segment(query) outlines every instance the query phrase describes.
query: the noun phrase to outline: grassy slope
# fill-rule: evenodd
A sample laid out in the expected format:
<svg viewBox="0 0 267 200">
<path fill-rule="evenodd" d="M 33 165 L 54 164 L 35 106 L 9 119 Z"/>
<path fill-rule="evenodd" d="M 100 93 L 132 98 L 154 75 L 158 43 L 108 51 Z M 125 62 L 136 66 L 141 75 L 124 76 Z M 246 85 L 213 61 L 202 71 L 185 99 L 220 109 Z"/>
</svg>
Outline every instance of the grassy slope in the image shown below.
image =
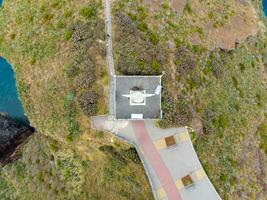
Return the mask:
<svg viewBox="0 0 267 200">
<path fill-rule="evenodd" d="M 158 123 L 162 126 L 189 125 L 199 128 L 201 133 L 204 129 L 204 134 L 194 140 L 194 144 L 198 154 L 209 176 L 223 199 L 264 199 L 265 158 L 266 148 L 266 132 L 266 117 L 263 112 L 266 107 L 266 94 L 265 85 L 260 74 L 264 50 L 266 46 L 266 36 L 261 30 L 257 37 L 248 39 L 242 44 L 237 45 L 234 51 L 227 52 L 218 50 L 208 51 L 205 47 L 192 45 L 189 41 L 190 36 L 197 33 L 202 37 L 202 31 L 197 25 L 197 21 L 209 20 L 208 16 L 204 19 L 194 14 L 190 3 L 185 6 L 184 14 L 179 17 L 169 9 L 168 3 L 164 2 L 159 10 L 151 13 L 147 7 L 139 1 L 131 1 L 119 0 L 114 2 L 114 15 L 123 19 L 121 13 L 128 18 L 127 23 L 120 23 L 120 20 L 115 20 L 115 35 L 123 34 L 124 29 L 132 30 L 136 29 L 139 33 L 128 36 L 115 38 L 115 55 L 116 63 L 124 62 L 123 58 L 132 58 L 131 63 L 127 63 L 129 71 L 116 69 L 122 73 L 131 73 L 134 67 L 138 75 L 151 60 L 146 55 L 147 50 L 153 51 L 155 46 L 163 51 L 167 59 L 160 63 L 160 69 L 165 71 L 163 98 L 163 105 L 164 119 Z M 211 1 L 219 4 L 220 9 L 215 16 L 224 16 L 223 19 L 227 19 L 227 15 L 240 14 L 238 8 L 233 7 L 234 11 L 228 14 L 228 7 L 223 1 Z M 146 40 L 155 44 L 146 49 L 139 47 L 135 42 L 131 43 L 135 48 L 129 48 L 128 42 Z M 212 5 L 206 8 L 208 13 L 213 10 Z M 256 8 L 261 2 L 253 2 Z M 202 38 L 208 42 L 209 38 Z M 143 74 L 150 73 L 144 70 Z"/>
<path fill-rule="evenodd" d="M 81 111 L 78 105 L 79 94 L 87 90 L 78 88 L 74 77 L 66 76 L 78 53 L 72 49 L 73 43 L 69 26 L 80 20 L 85 24 L 91 17 L 88 1 L 46 1 L 42 0 L 31 2 L 26 0 L 5 2 L 5 6 L 0 12 L 0 47 L 1 54 L 11 62 L 17 72 L 17 81 L 20 94 L 31 122 L 39 131 L 23 149 L 23 157 L 14 164 L 1 169 L 0 182 L 0 199 L 46 199 L 53 196 L 57 199 L 151 199 L 151 192 L 140 164 L 136 164 L 131 158 L 134 154 L 126 150 L 128 147 L 116 141 L 113 149 L 100 147 L 106 144 L 110 145 L 110 137 L 90 130 L 88 119 Z M 205 135 L 196 139 L 195 144 L 198 154 L 212 181 L 224 199 L 263 199 L 263 181 L 264 177 L 263 166 L 264 159 L 259 147 L 266 148 L 263 135 L 266 131 L 264 124 L 263 109 L 265 105 L 264 89 L 258 77 L 258 66 L 262 58 L 259 51 L 264 47 L 261 34 L 256 38 L 252 38 L 229 53 L 218 51 L 211 52 L 188 43 L 188 37 L 191 32 L 201 34 L 201 30 L 188 23 L 192 16 L 189 6 L 181 18 L 170 12 L 166 3 L 152 18 L 145 8 L 134 2 L 129 10 L 129 5 L 121 6 L 120 11 L 127 10 L 141 34 L 140 45 L 133 53 L 145 51 L 140 48 L 145 40 L 150 41 L 148 46 L 152 48 L 153 55 L 157 56 L 155 49 L 161 49 L 168 59 L 152 62 L 151 57 L 143 61 L 141 56 L 135 63 L 133 54 L 129 55 L 135 65 L 140 64 L 139 72 L 152 64 L 156 73 L 160 69 L 166 71 L 165 87 L 170 89 L 164 91 L 163 108 L 165 112 L 165 119 L 161 122 L 161 126 L 188 124 L 194 117 L 204 125 Z M 95 59 L 95 64 L 104 70 L 101 53 L 94 49 L 85 54 Z M 95 89 L 107 81 L 101 69 L 94 85 Z M 166 43 L 168 39 L 175 42 L 175 47 L 167 50 Z M 105 112 L 105 101 L 97 107 L 100 114 Z M 194 60 L 193 69 L 187 69 L 188 60 Z M 101 17 L 101 8 L 99 8 L 97 19 Z M 185 52 L 180 50 L 186 46 Z M 124 48 L 123 43 L 119 48 Z"/>
<path fill-rule="evenodd" d="M 103 52 L 103 36 L 104 30 L 102 16 L 102 6 L 96 1 L 88 1 L 46 0 L 30 1 L 26 0 L 16 1 L 6 1 L 0 11 L 0 54 L 10 62 L 16 71 L 17 84 L 21 99 L 25 107 L 26 112 L 33 126 L 37 129 L 37 133 L 33 136 L 28 144 L 24 146 L 21 159 L 1 169 L 0 182 L 0 199 L 7 199 L 127 199 L 131 198 L 138 199 L 151 199 L 151 193 L 144 172 L 140 163 L 134 159 L 135 154 L 128 146 L 117 141 L 110 143 L 111 137 L 91 130 L 88 117 L 81 110 L 79 104 L 82 96 L 88 92 L 96 91 L 102 100 L 96 105 L 98 114 L 106 112 L 105 96 L 101 96 L 107 82 L 105 60 Z M 89 84 L 80 81 L 84 76 L 91 75 L 90 70 L 95 70 L 95 81 Z M 111 145 L 114 149 L 105 152 L 103 145 Z M 99 26 L 95 27 L 90 29 L 90 24 L 99 22 Z"/>
</svg>

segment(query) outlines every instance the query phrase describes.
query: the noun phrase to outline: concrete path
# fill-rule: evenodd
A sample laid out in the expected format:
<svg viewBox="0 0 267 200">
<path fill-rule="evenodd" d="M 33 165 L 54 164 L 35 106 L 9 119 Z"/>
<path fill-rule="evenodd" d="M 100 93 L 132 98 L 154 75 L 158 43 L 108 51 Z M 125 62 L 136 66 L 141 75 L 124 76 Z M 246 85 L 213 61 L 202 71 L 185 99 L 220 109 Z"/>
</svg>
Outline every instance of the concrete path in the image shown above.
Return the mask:
<svg viewBox="0 0 267 200">
<path fill-rule="evenodd" d="M 144 121 L 133 121 L 132 124 L 134 129 L 135 135 L 144 153 L 144 154 L 147 158 L 152 166 L 152 167 L 156 173 L 159 179 L 161 184 L 165 191 L 169 200 L 181 200 L 181 197 L 177 189 L 169 171 L 162 160 L 158 151 L 155 147 L 147 131 L 145 126 Z"/>
<path fill-rule="evenodd" d="M 135 146 L 143 165 L 150 183 L 153 193 L 155 199 L 164 200 L 181 200 L 221 200 L 221 199 L 211 183 L 199 161 L 189 136 L 187 128 L 183 127 L 177 128 L 161 129 L 155 126 L 154 121 L 143 121 L 109 120 L 107 116 L 97 116 L 92 118 L 92 122 L 93 128 L 100 130 L 108 131 L 124 141 Z M 189 186 L 184 186 L 181 180 L 187 175 L 191 176 L 194 183 Z M 175 137 L 176 144 L 170 147 L 167 146 L 164 138 L 168 137 L 171 136 Z"/>
<path fill-rule="evenodd" d="M 138 121 L 114 120 L 114 117 L 116 108 L 114 90 L 115 92 L 115 73 L 113 57 L 111 11 L 110 0 L 104 0 L 104 9 L 106 33 L 107 60 L 109 75 L 109 116 L 98 116 L 92 117 L 91 122 L 93 129 L 101 130 L 111 132 L 119 138 L 135 146 L 143 165 L 152 189 L 153 194 L 155 199 L 166 200 L 221 200 L 221 199 L 212 185 L 204 171 L 197 157 L 190 139 L 187 129 L 183 127 L 179 128 L 161 129 L 155 126 L 154 121 Z M 178 143 L 170 148 L 166 146 L 164 138 L 172 135 Z M 185 175 L 190 175 L 195 183 L 189 186 L 184 186 L 181 180 Z"/>
<path fill-rule="evenodd" d="M 104 3 L 104 9 L 105 21 L 106 41 L 106 47 L 107 45 L 106 52 L 107 62 L 108 66 L 109 76 L 109 114 L 111 118 L 114 116 L 115 112 L 115 99 L 114 95 L 115 87 L 115 77 L 114 79 L 115 73 L 113 57 L 113 53 L 112 34 L 112 30 L 111 15 L 110 0 L 105 0 Z"/>
</svg>

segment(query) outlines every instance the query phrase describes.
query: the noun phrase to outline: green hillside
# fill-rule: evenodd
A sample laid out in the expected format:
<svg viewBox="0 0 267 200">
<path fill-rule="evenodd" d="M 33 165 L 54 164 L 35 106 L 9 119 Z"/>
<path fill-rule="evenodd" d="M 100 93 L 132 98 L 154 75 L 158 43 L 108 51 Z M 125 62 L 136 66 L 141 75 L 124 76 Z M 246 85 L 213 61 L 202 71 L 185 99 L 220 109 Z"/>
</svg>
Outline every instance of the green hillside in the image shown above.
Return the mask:
<svg viewBox="0 0 267 200">
<path fill-rule="evenodd" d="M 156 121 L 162 128 L 174 126 L 192 126 L 196 131 L 192 137 L 197 153 L 210 179 L 223 199 L 264 199 L 265 178 L 267 120 L 266 109 L 266 65 L 263 58 L 266 51 L 266 30 L 261 14 L 261 1 L 251 1 L 247 4 L 243 4 L 238 1 L 209 0 L 204 3 L 199 0 L 187 0 L 183 7 L 176 10 L 166 0 L 161 4 L 150 6 L 147 1 L 131 0 L 114 0 L 113 5 L 114 51 L 115 66 L 118 74 L 164 74 L 162 107 L 164 114 L 162 120 Z M 92 130 L 90 126 L 90 115 L 107 114 L 107 101 L 108 81 L 105 50 L 105 30 L 102 4 L 100 0 L 74 0 L 40 0 L 36 1 L 20 0 L 8 0 L 0 10 L 0 54 L 12 64 L 16 73 L 17 85 L 20 96 L 31 124 L 37 131 L 22 148 L 20 159 L 0 169 L 0 199 L 119 199 L 152 199 L 152 192 L 136 151 L 130 146 L 105 133 Z M 240 21 L 242 26 L 239 30 L 233 29 Z M 234 34 L 240 30 L 240 35 Z M 232 34 L 227 34 L 230 29 Z"/>
</svg>

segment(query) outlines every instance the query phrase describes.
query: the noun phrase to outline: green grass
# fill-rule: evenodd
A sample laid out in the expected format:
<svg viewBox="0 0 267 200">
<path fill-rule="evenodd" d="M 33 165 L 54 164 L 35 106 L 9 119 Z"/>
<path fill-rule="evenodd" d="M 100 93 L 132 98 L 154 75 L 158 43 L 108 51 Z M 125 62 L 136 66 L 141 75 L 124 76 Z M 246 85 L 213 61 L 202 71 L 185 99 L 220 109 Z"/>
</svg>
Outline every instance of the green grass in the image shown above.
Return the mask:
<svg viewBox="0 0 267 200">
<path fill-rule="evenodd" d="M 100 187 L 101 179 L 100 175 L 104 170 L 105 165 L 113 160 L 115 166 L 119 161 L 98 150 L 101 145 L 109 144 L 109 137 L 105 134 L 95 134 L 90 129 L 90 120 L 82 111 L 78 102 L 80 94 L 89 92 L 93 89 L 100 93 L 104 100 L 104 87 L 107 83 L 106 72 L 104 36 L 104 22 L 101 15 L 104 10 L 99 0 L 90 1 L 47 0 L 31 1 L 23 0 L 19 1 L 11 0 L 5 2 L 0 12 L 0 54 L 11 63 L 16 73 L 17 87 L 26 112 L 31 124 L 36 129 L 36 133 L 22 149 L 22 156 L 15 162 L 0 169 L 0 199 L 18 199 L 22 200 L 35 199 L 77 199 L 81 200 L 94 199 L 120 199 L 119 193 L 123 188 L 130 193 L 134 193 L 131 184 L 126 184 L 128 180 L 120 179 Z M 149 199 L 152 195 L 144 172 L 141 165 L 130 161 L 128 165 L 124 167 L 124 174 L 137 174 L 136 184 L 145 186 L 139 188 L 134 197 L 141 199 Z M 69 74 L 76 76 L 82 75 L 86 76 L 92 74 L 97 77 L 90 77 L 96 80 L 82 88 L 78 86 L 76 78 L 70 77 Z M 101 108 L 97 112 L 106 113 L 106 101 L 99 101 Z M 96 70 L 86 71 L 91 65 L 91 60 Z M 72 67 L 77 68 L 70 73 Z M 130 147 L 121 144 L 126 149 Z"/>
<path fill-rule="evenodd" d="M 38 133 L 23 147 L 23 155 L 18 161 L 1 169 L 0 180 L 0 199 L 7 199 L 116 199 L 152 199 L 151 191 L 143 169 L 134 152 L 125 150 L 130 147 L 121 144 L 115 147 L 115 154 L 98 150 L 100 146 L 109 145 L 110 138 L 102 133 L 94 133 L 90 130 L 88 118 L 84 116 L 77 103 L 78 94 L 86 92 L 88 88 L 78 89 L 75 80 L 68 77 L 67 72 L 72 65 L 77 66 L 74 61 L 80 58 L 77 52 L 84 53 L 86 58 L 92 58 L 98 70 L 96 81 L 91 87 L 101 90 L 101 81 L 106 84 L 104 58 L 94 47 L 87 52 L 83 49 L 90 38 L 90 44 L 95 44 L 97 38 L 103 41 L 104 27 L 99 19 L 103 9 L 98 1 L 90 1 L 44 0 L 31 2 L 24 0 L 18 1 L 12 0 L 6 1 L 0 13 L 0 52 L 13 66 L 16 72 L 17 86 L 28 117 Z M 179 17 L 164 4 L 160 10 L 153 13 L 138 1 L 119 0 L 114 2 L 113 13 L 122 12 L 132 20 L 130 27 L 137 28 L 138 35 L 128 34 L 126 39 L 120 43 L 114 42 L 116 61 L 126 58 L 125 66 L 127 72 L 134 73 L 136 69 L 139 74 L 152 74 L 166 72 L 163 80 L 164 88 L 162 107 L 165 114 L 163 120 L 158 123 L 164 127 L 190 125 L 193 116 L 197 116 L 204 128 L 204 133 L 201 137 L 195 136 L 194 143 L 198 155 L 209 177 L 223 199 L 239 199 L 242 192 L 245 198 L 262 197 L 263 193 L 262 183 L 264 179 L 261 167 L 262 159 L 262 151 L 266 151 L 266 117 L 264 111 L 266 104 L 265 88 L 259 78 L 259 65 L 266 45 L 261 34 L 254 38 L 250 38 L 230 52 L 215 50 L 211 52 L 204 46 L 192 45 L 189 40 L 190 34 L 195 33 L 201 37 L 204 30 L 189 20 L 201 20 L 194 14 L 192 4 L 187 4 L 184 15 Z M 214 1 L 220 11 L 208 15 L 215 25 L 222 26 L 233 13 L 225 1 L 210 0 L 206 7 L 207 11 L 212 10 Z M 73 36 L 79 41 L 79 33 L 85 34 L 85 40 L 73 47 Z M 173 41 L 176 46 L 172 50 L 174 55 L 170 56 L 170 51 L 166 48 L 168 41 Z M 73 72 L 75 76 L 81 75 L 82 70 L 78 69 Z M 73 26 L 81 28 L 74 35 Z M 182 75 L 179 67 L 183 67 L 186 72 Z M 172 71 L 169 60 L 175 64 Z M 149 52 L 144 48 L 145 44 L 149 46 Z M 193 64 L 192 68 L 186 68 L 187 64 Z M 174 79 L 169 75 L 175 73 Z"/>
<path fill-rule="evenodd" d="M 249 199 L 259 193 L 259 199 L 263 198 L 263 181 L 265 177 L 261 167 L 266 149 L 265 141 L 264 110 L 266 106 L 267 98 L 263 82 L 259 78 L 259 70 L 260 60 L 263 60 L 263 54 L 266 44 L 263 34 L 259 34 L 255 37 L 248 39 L 233 50 L 229 52 L 218 50 L 209 51 L 204 45 L 192 45 L 189 40 L 190 34 L 197 33 L 199 37 L 203 37 L 204 30 L 197 26 L 196 22 L 201 19 L 194 13 L 193 4 L 188 2 L 185 7 L 184 16 L 178 17 L 167 7 L 153 13 L 147 12 L 147 17 L 141 21 L 147 24 L 148 29 L 140 29 L 145 33 L 144 37 L 152 41 L 149 32 L 156 33 L 159 39 L 154 43 L 162 47 L 163 52 L 170 55 L 166 47 L 168 41 L 173 41 L 176 46 L 171 57 L 176 68 L 172 70 L 167 58 L 162 64 L 161 70 L 165 70 L 165 77 L 163 77 L 163 84 L 164 88 L 162 101 L 163 117 L 158 123 L 161 127 L 186 126 L 192 126 L 193 116 L 200 120 L 204 134 L 195 138 L 194 143 L 197 153 L 210 179 L 223 199 L 240 199 L 239 192 L 243 193 Z M 229 9 L 227 2 L 211 1 L 207 6 L 207 11 L 212 10 L 216 2 L 219 11 L 215 13 L 209 13 L 208 18 L 220 28 L 236 12 Z M 133 21 L 138 28 L 138 14 L 139 1 L 128 3 L 123 0 L 119 0 L 116 5 L 120 6 L 120 11 L 128 14 Z M 115 47 L 123 50 L 123 46 L 118 45 L 115 40 Z M 139 52 L 144 52 L 143 48 L 139 48 Z M 151 67 L 157 68 L 156 62 Z M 248 173 L 251 179 L 246 179 Z M 205 42 L 209 38 L 202 38 Z M 120 50 L 114 53 L 119 55 Z M 119 9 L 115 7 L 114 12 Z M 171 77 L 174 73 L 175 79 Z M 255 163 L 252 167 L 251 162 Z"/>
<path fill-rule="evenodd" d="M 88 7 L 84 7 L 80 9 L 80 15 L 84 17 L 84 18 L 88 18 L 97 17 L 99 7 L 99 3 L 96 2 L 98 1 L 93 1 Z"/>
</svg>

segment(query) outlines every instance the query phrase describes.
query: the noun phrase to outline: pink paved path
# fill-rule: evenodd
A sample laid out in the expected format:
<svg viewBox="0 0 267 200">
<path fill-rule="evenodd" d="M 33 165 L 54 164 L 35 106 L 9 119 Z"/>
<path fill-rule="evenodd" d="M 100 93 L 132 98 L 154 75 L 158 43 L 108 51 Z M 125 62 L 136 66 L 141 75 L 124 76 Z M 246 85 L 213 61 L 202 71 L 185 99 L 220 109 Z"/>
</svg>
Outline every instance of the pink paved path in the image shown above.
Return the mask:
<svg viewBox="0 0 267 200">
<path fill-rule="evenodd" d="M 182 200 L 180 195 L 177 189 L 169 171 L 165 165 L 163 160 L 162 160 L 160 155 L 157 149 L 155 148 L 153 143 L 147 131 L 145 126 L 144 121 L 132 121 L 133 126 L 136 137 L 144 152 L 144 153 L 150 164 L 156 173 L 159 179 L 161 184 L 165 191 L 169 200 Z"/>
</svg>

